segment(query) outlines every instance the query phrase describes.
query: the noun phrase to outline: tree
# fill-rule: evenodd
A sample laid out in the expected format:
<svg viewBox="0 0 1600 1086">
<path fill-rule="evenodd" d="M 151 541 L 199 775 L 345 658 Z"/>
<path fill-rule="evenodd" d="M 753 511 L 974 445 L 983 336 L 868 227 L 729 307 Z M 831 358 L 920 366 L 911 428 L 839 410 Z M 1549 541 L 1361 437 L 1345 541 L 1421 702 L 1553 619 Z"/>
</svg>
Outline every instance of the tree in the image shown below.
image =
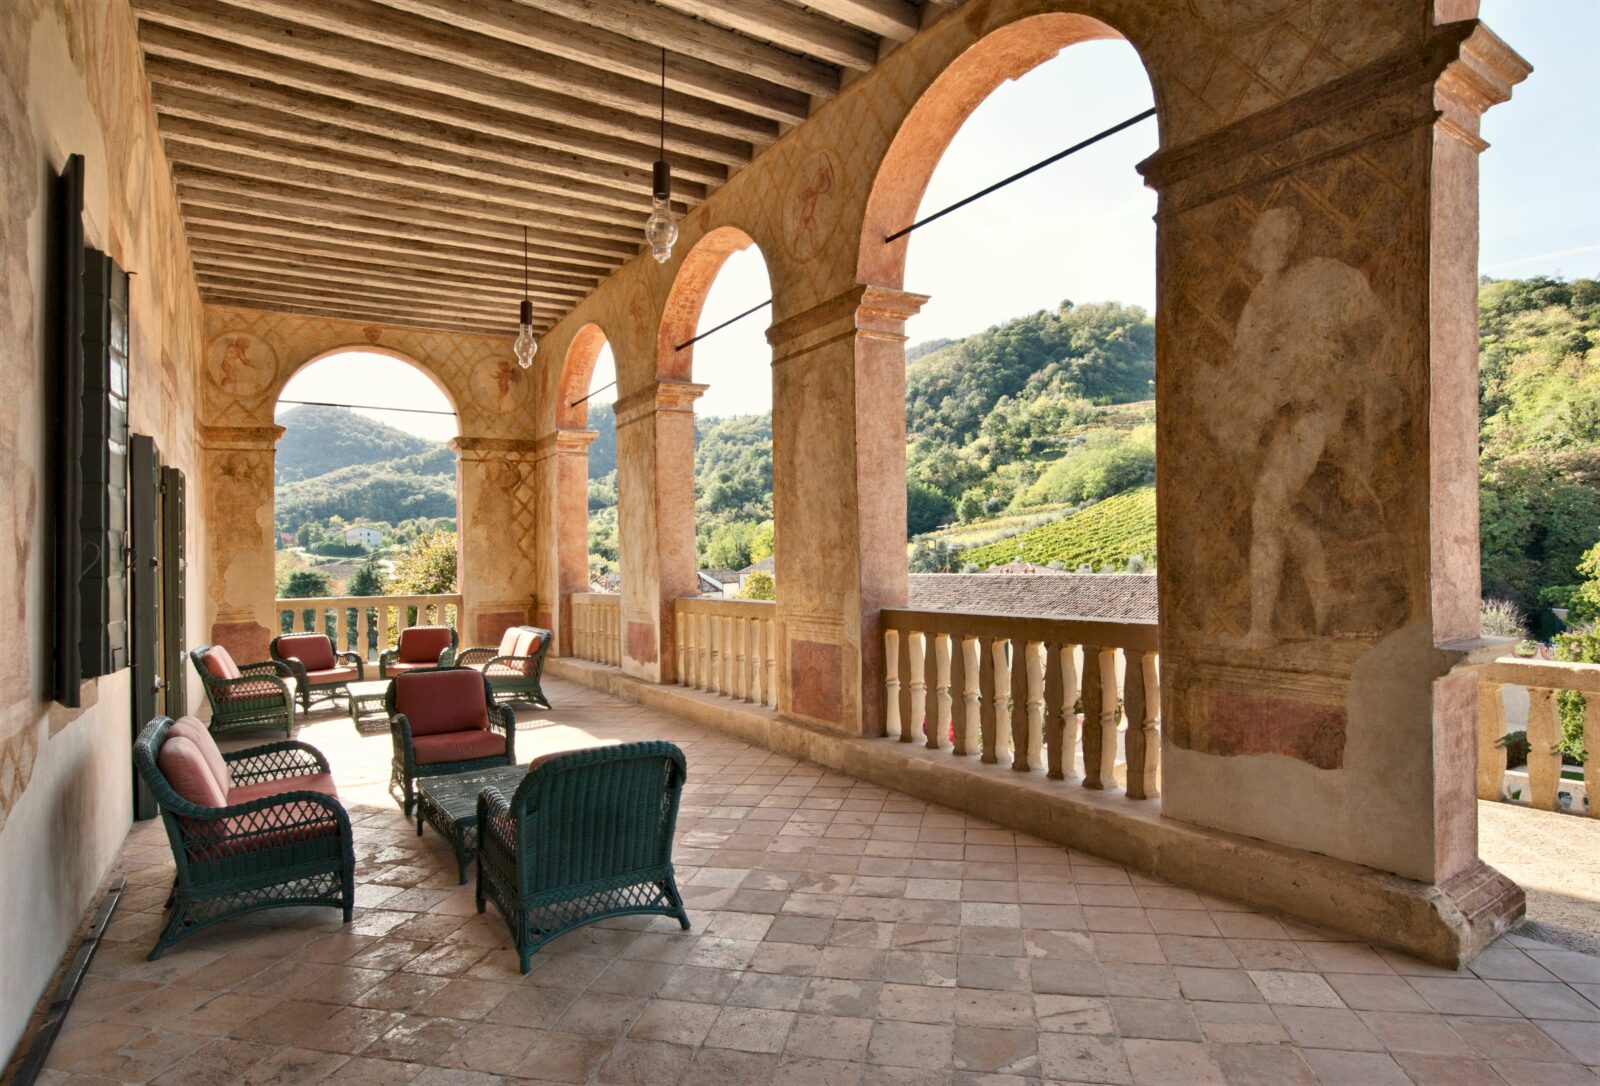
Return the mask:
<svg viewBox="0 0 1600 1086">
<path fill-rule="evenodd" d="M 958 552 L 947 543 L 941 540 L 919 539 L 913 544 L 908 561 L 909 571 L 916 573 L 947 573 L 952 571 L 958 557 Z"/>
<path fill-rule="evenodd" d="M 402 549 L 395 562 L 392 588 L 395 594 L 412 595 L 451 593 L 456 591 L 457 569 L 457 539 L 455 533 L 436 529 L 432 534 L 419 537 Z"/>
<path fill-rule="evenodd" d="M 301 570 L 290 573 L 282 589 L 282 598 L 311 598 L 331 596 L 331 585 L 328 577 L 323 573 L 313 570 Z"/>
<path fill-rule="evenodd" d="M 969 523 L 983 518 L 985 514 L 985 495 L 982 489 L 978 487 L 971 487 L 963 492 L 957 504 L 957 513 L 960 520 L 964 523 Z"/>
<path fill-rule="evenodd" d="M 955 504 L 949 497 L 927 485 L 913 480 L 907 483 L 907 533 L 914 536 L 928 532 L 953 519 L 955 512 Z"/>
<path fill-rule="evenodd" d="M 373 558 L 369 557 L 353 574 L 347 587 L 347 594 L 351 596 L 375 596 L 384 594 L 383 575 Z"/>
<path fill-rule="evenodd" d="M 744 586 L 731 597 L 737 599 L 774 601 L 776 597 L 775 590 L 775 581 L 772 574 L 762 571 L 757 571 L 750 574 L 746 579 Z"/>
</svg>

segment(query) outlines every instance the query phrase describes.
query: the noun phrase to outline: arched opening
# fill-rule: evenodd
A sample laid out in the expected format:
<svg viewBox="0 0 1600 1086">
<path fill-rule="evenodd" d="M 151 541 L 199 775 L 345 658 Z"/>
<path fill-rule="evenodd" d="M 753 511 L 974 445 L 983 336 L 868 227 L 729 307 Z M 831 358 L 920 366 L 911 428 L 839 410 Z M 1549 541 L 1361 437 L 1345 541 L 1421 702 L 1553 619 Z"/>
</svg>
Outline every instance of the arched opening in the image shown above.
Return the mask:
<svg viewBox="0 0 1600 1086">
<path fill-rule="evenodd" d="M 601 326 L 592 322 L 579 330 L 569 346 L 561 371 L 554 488 L 559 617 L 555 618 L 562 653 L 571 653 L 571 595 L 592 591 L 617 592 L 620 587 L 620 555 L 617 544 L 618 480 L 616 428 L 613 406 L 616 396 L 616 366 L 609 340 Z"/>
<path fill-rule="evenodd" d="M 450 443 L 461 429 L 456 405 L 446 388 L 420 364 L 398 353 L 364 346 L 334 349 L 315 356 L 296 369 L 277 394 L 274 419 L 285 429 L 276 451 L 273 506 L 278 631 L 319 629 L 335 639 L 338 651 L 357 651 L 367 658 L 394 639 L 396 628 L 419 623 L 456 624 L 459 620 L 459 496 L 456 453 Z M 392 605 L 312 604 L 310 600 L 345 600 L 382 596 L 396 600 Z"/>
</svg>

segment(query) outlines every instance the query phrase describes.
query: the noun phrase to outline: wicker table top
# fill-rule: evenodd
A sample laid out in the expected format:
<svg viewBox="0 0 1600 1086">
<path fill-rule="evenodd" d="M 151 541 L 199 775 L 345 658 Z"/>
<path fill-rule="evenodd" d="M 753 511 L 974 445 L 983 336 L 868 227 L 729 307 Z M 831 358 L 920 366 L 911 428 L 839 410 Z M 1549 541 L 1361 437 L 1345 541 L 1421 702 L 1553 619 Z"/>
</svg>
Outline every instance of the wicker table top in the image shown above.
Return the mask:
<svg viewBox="0 0 1600 1086">
<path fill-rule="evenodd" d="M 347 683 L 347 688 L 350 696 L 363 698 L 372 697 L 382 698 L 385 694 L 391 681 L 390 679 L 378 679 Z"/>
<path fill-rule="evenodd" d="M 509 797 L 527 773 L 527 765 L 514 765 L 441 776 L 419 778 L 416 783 L 419 794 L 426 795 L 428 804 L 457 825 L 475 825 L 477 814 L 477 797 L 485 786 L 495 786 Z"/>
</svg>

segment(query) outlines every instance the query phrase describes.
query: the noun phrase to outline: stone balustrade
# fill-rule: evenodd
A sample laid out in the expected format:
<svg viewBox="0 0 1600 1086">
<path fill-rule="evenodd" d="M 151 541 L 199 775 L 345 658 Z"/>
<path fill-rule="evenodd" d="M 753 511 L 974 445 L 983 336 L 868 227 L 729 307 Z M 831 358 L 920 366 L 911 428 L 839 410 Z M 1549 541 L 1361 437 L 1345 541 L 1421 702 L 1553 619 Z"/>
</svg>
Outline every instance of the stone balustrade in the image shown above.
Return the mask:
<svg viewBox="0 0 1600 1086">
<path fill-rule="evenodd" d="M 920 740 L 930 749 L 944 749 L 956 756 L 978 755 L 985 764 L 1009 763 L 1017 771 L 1044 771 L 1051 780 L 1080 776 L 1085 787 L 1099 789 L 1125 788 L 1129 799 L 1156 798 L 1160 790 L 1160 704 L 1156 624 L 1046 619 L 892 608 L 881 615 L 885 639 L 886 724 L 890 736 L 907 743 Z"/>
<path fill-rule="evenodd" d="M 683 597 L 675 600 L 676 657 L 678 681 L 681 685 L 746 702 L 775 708 L 777 704 L 778 646 L 774 603 L 767 601 L 735 600 L 712 597 Z"/>
<path fill-rule="evenodd" d="M 620 596 L 612 593 L 576 593 L 571 596 L 572 636 L 573 655 L 599 663 L 620 666 L 622 658 Z"/>
<path fill-rule="evenodd" d="M 1535 808 L 1552 811 L 1561 809 L 1560 795 L 1564 792 L 1569 796 L 1573 813 L 1583 813 L 1585 798 L 1589 817 L 1600 817 L 1600 805 L 1594 801 L 1600 794 L 1600 761 L 1593 756 L 1600 750 L 1600 665 L 1505 657 L 1485 665 L 1479 681 L 1479 748 L 1477 786 L 1480 799 L 1507 800 L 1505 751 L 1498 745 L 1506 732 L 1505 687 L 1524 686 L 1528 695 L 1527 730 L 1527 786 L 1520 801 Z M 1559 693 L 1572 690 L 1584 695 L 1583 727 L 1585 747 L 1590 754 L 1582 782 L 1563 779 L 1559 743 L 1561 732 Z"/>
<path fill-rule="evenodd" d="M 462 596 L 458 594 L 429 594 L 425 595 L 291 598 L 274 600 L 279 632 L 322 632 L 332 638 L 338 651 L 354 651 L 370 662 L 397 642 L 399 630 L 419 625 L 444 625 L 458 630 L 462 608 Z"/>
</svg>

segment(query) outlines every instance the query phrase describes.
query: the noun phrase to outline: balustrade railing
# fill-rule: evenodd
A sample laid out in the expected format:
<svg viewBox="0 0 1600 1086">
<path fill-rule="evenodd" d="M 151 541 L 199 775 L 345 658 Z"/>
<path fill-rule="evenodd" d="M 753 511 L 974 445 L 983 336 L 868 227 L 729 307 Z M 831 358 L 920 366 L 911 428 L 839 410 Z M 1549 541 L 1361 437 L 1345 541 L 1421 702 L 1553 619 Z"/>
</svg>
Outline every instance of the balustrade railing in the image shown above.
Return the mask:
<svg viewBox="0 0 1600 1086">
<path fill-rule="evenodd" d="M 1053 780 L 1081 777 L 1084 787 L 1108 790 L 1123 787 L 1130 799 L 1155 798 L 1160 792 L 1160 704 L 1157 624 L 1046 619 L 905 609 L 884 610 L 886 718 L 889 736 L 993 764 L 1006 763 L 1018 771 L 1042 770 Z"/>
<path fill-rule="evenodd" d="M 617 594 L 603 593 L 576 593 L 571 596 L 572 633 L 573 652 L 577 657 L 605 664 L 621 665 L 621 633 L 620 598 Z"/>
<path fill-rule="evenodd" d="M 769 707 L 777 707 L 778 650 L 774 604 L 767 601 L 730 600 L 712 597 L 685 597 L 675 600 L 676 661 L 678 681 L 683 686 Z"/>
<path fill-rule="evenodd" d="M 323 632 L 333 639 L 338 651 L 358 651 L 364 660 L 373 661 L 383 652 L 396 646 L 399 630 L 419 625 L 445 625 L 458 630 L 463 598 L 457 593 L 399 596 L 323 597 L 276 599 L 275 604 L 279 633 L 302 632 Z"/>
<path fill-rule="evenodd" d="M 1479 723 L 1478 796 L 1486 800 L 1511 800 L 1509 780 L 1518 774 L 1509 767 L 1501 741 L 1506 733 L 1505 687 L 1525 686 L 1528 697 L 1526 734 L 1528 745 L 1525 786 L 1518 780 L 1519 802 L 1548 811 L 1562 810 L 1561 795 L 1567 795 L 1570 811 L 1600 818 L 1600 761 L 1595 757 L 1600 748 L 1600 665 L 1505 657 L 1484 666 L 1479 682 Z M 1562 732 L 1560 694 L 1568 691 L 1583 694 L 1582 729 L 1588 758 L 1580 779 L 1564 775 L 1559 745 Z"/>
</svg>

